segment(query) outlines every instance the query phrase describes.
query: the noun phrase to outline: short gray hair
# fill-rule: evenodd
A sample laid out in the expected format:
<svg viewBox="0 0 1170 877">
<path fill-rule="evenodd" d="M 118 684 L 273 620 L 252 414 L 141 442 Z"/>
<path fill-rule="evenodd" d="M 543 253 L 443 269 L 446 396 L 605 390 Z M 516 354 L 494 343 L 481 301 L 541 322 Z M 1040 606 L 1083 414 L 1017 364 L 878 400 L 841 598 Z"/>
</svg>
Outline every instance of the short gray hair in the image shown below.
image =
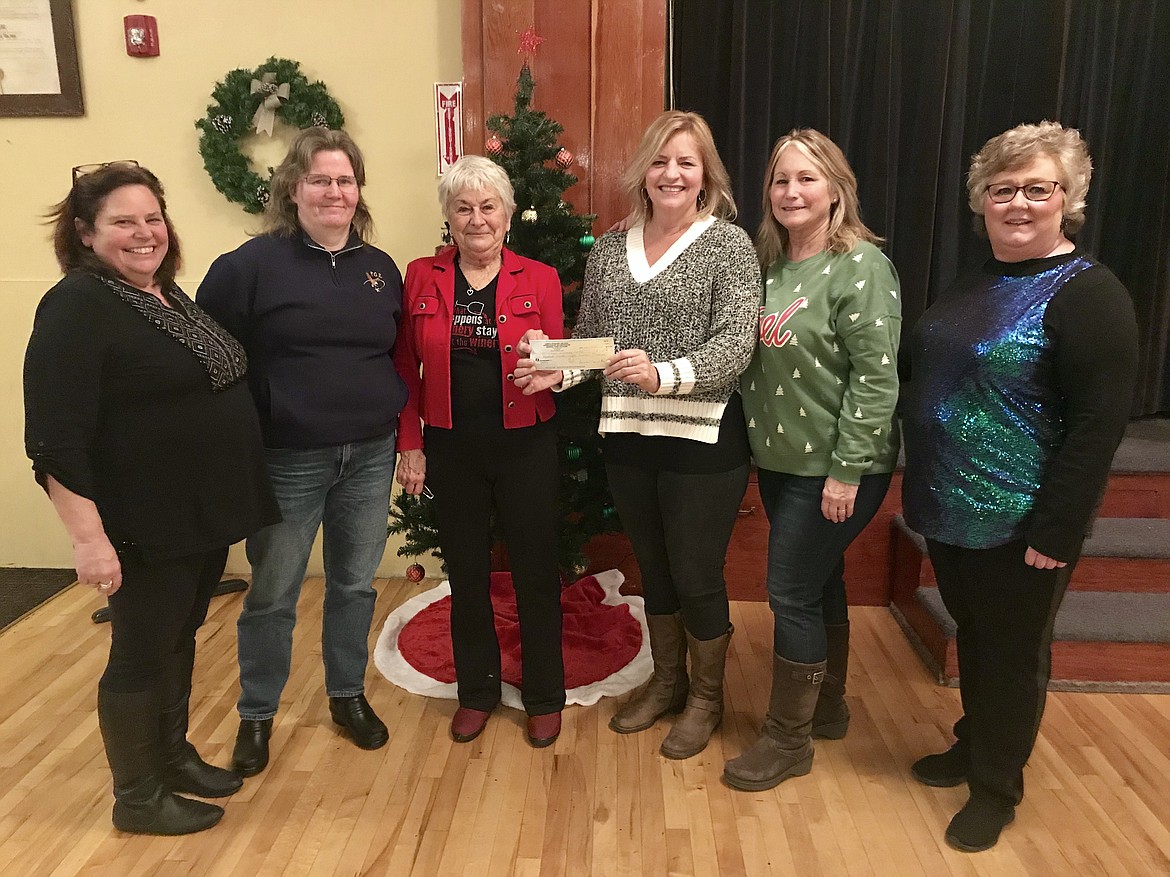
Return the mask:
<svg viewBox="0 0 1170 877">
<path fill-rule="evenodd" d="M 455 162 L 441 178 L 438 187 L 438 196 L 445 217 L 450 218 L 454 201 L 458 195 L 467 190 L 493 193 L 499 197 L 506 215 L 509 219 L 515 211 L 516 205 L 513 187 L 507 174 L 500 165 L 485 157 L 474 155 L 466 155 Z"/>
<path fill-rule="evenodd" d="M 1064 192 L 1063 231 L 1073 235 L 1082 228 L 1085 222 L 1086 199 L 1092 172 L 1092 161 L 1086 145 L 1079 132 L 1052 121 L 1044 121 L 1037 124 L 1021 124 L 990 139 L 972 158 L 967 183 L 969 206 L 976 215 L 975 224 L 977 232 L 986 233 L 983 218 L 983 199 L 989 180 L 999 173 L 1023 167 L 1041 155 L 1049 155 L 1057 165 L 1062 179 L 1058 180 Z"/>
</svg>

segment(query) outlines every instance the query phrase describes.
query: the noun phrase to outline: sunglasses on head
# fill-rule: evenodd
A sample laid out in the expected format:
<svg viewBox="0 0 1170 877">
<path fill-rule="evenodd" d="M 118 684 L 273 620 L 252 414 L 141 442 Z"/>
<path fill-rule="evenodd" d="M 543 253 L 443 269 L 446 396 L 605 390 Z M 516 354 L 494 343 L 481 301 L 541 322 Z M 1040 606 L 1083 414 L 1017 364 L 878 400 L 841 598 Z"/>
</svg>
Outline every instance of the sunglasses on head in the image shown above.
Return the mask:
<svg viewBox="0 0 1170 877">
<path fill-rule="evenodd" d="M 86 164 L 72 167 L 72 182 L 75 184 L 79 178 L 96 172 L 109 167 L 140 167 L 140 163 L 135 160 L 118 160 L 107 162 Z"/>
</svg>

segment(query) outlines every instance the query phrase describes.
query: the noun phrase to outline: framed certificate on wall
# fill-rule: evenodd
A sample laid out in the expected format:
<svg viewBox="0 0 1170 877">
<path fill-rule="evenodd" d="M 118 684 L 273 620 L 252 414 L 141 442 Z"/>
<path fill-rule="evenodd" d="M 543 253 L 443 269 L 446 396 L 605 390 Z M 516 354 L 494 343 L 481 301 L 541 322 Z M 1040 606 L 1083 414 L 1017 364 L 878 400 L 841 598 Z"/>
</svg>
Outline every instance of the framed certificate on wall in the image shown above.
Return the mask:
<svg viewBox="0 0 1170 877">
<path fill-rule="evenodd" d="M 0 116 L 81 116 L 84 112 L 73 18 L 72 0 L 0 0 Z"/>
</svg>

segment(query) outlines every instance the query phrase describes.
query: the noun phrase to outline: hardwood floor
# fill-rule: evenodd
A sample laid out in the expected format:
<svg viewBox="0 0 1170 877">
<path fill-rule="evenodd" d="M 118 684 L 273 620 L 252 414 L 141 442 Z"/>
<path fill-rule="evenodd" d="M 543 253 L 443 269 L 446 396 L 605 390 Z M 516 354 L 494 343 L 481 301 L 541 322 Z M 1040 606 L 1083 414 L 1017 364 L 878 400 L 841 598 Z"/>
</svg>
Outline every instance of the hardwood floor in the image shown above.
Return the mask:
<svg viewBox="0 0 1170 877">
<path fill-rule="evenodd" d="M 914 783 L 906 768 L 915 757 L 945 747 L 957 708 L 957 692 L 934 685 L 885 608 L 855 607 L 849 697 L 854 719 L 846 740 L 818 742 L 814 772 L 761 794 L 734 793 L 719 782 L 723 762 L 751 740 L 768 696 L 771 618 L 764 603 L 734 603 L 735 633 L 727 675 L 729 712 L 721 731 L 701 756 L 675 763 L 656 754 L 667 723 L 637 735 L 615 735 L 606 726 L 615 702 L 567 709 L 563 734 L 553 748 L 533 751 L 524 741 L 521 715 L 502 709 L 474 744 L 454 745 L 445 733 L 454 702 L 426 700 L 393 687 L 371 670 L 367 695 L 390 727 L 390 744 L 374 753 L 355 749 L 329 722 L 320 663 L 320 581 L 309 581 L 302 600 L 292 676 L 275 726 L 271 766 L 230 799 L 222 825 L 198 835 L 170 839 L 125 836 L 110 827 L 110 783 L 94 715 L 95 683 L 104 662 L 109 627 L 92 625 L 87 615 L 99 605 L 93 592 L 72 587 L 0 636 L 0 875 L 135 875 L 263 877 L 267 875 L 520 875 L 899 875 L 1164 875 L 1170 870 L 1170 695 L 1052 694 L 1028 775 L 1028 795 L 996 849 L 973 856 L 951 851 L 941 839 L 947 821 L 965 799 L 965 787 L 935 790 Z M 235 621 L 241 596 L 217 598 L 201 637 L 190 737 L 210 761 L 227 763 L 236 727 Z M 375 635 L 390 610 L 425 586 L 380 580 Z"/>
</svg>

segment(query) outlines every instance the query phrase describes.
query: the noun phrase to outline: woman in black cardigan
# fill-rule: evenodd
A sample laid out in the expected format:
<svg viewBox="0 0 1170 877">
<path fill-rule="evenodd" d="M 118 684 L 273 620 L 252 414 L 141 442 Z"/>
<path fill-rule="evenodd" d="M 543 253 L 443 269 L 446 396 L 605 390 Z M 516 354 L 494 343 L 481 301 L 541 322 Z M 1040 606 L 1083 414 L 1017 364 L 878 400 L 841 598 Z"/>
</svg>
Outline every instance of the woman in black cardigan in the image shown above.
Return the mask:
<svg viewBox="0 0 1170 877">
<path fill-rule="evenodd" d="M 242 348 L 174 285 L 181 255 L 157 177 L 132 161 L 74 169 L 74 188 L 53 212 L 55 253 L 66 276 L 45 295 L 37 310 L 25 360 L 26 448 L 39 483 L 45 488 L 72 541 L 77 580 L 109 598 L 112 640 L 109 660 L 98 687 L 99 723 L 114 781 L 114 826 L 132 833 L 174 835 L 211 827 L 223 816 L 223 808 L 175 794 L 221 797 L 235 792 L 243 781 L 234 773 L 204 763 L 186 737 L 196 634 L 225 565 L 228 546 L 279 517 L 264 469 L 257 418 L 245 383 L 246 361 Z"/>
</svg>

